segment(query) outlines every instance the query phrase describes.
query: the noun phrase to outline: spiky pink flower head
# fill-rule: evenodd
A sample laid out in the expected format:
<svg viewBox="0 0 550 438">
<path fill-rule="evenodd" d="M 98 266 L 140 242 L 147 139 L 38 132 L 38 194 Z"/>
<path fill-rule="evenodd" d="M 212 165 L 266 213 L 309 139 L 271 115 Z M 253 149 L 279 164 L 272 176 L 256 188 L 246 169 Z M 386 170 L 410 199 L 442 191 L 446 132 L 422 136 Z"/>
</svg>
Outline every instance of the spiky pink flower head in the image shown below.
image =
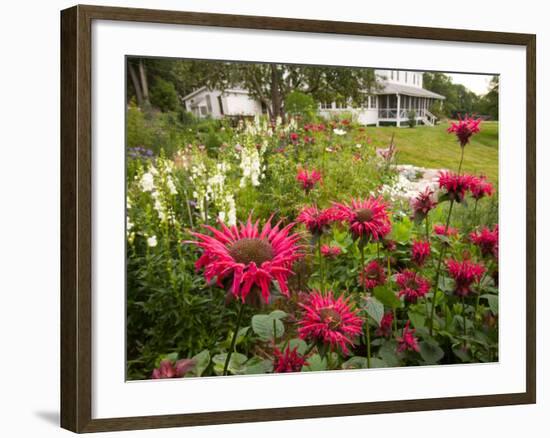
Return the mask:
<svg viewBox="0 0 550 438">
<path fill-rule="evenodd" d="M 399 297 L 404 296 L 405 301 L 409 303 L 416 303 L 418 299 L 424 297 L 428 292 L 430 288 L 430 284 L 429 281 L 416 272 L 409 270 L 405 270 L 397 275 L 396 282 L 400 288 L 398 295 Z"/>
<path fill-rule="evenodd" d="M 322 176 L 320 172 L 314 169 L 310 170 L 304 169 L 299 169 L 296 178 L 301 184 L 305 192 L 308 193 L 314 188 L 317 183 L 322 182 Z"/>
<path fill-rule="evenodd" d="M 294 143 L 298 141 L 299 139 L 299 134 L 295 133 L 296 132 L 292 132 L 291 134 L 290 132 L 290 140 Z"/>
<path fill-rule="evenodd" d="M 441 171 L 439 174 L 439 187 L 444 189 L 450 200 L 453 200 L 457 202 L 461 202 L 463 200 L 466 193 L 471 187 L 472 182 L 474 177 L 468 174 L 460 175 L 454 173 L 449 171 Z"/>
<path fill-rule="evenodd" d="M 403 335 L 401 337 L 397 337 L 398 346 L 397 349 L 398 352 L 409 351 L 414 351 L 419 352 L 420 350 L 417 339 L 414 335 L 416 329 L 410 329 L 410 321 L 407 321 L 403 331 Z"/>
<path fill-rule="evenodd" d="M 397 249 L 397 244 L 395 240 L 389 239 L 383 239 L 382 244 L 382 245 L 385 250 L 390 252 L 395 251 L 396 247 Z"/>
<path fill-rule="evenodd" d="M 175 362 L 169 359 L 164 359 L 159 363 L 159 368 L 155 368 L 152 373 L 151 378 L 156 379 L 177 378 L 182 377 L 189 371 L 190 371 L 194 368 L 196 364 L 195 360 L 191 359 L 182 359 Z"/>
<path fill-rule="evenodd" d="M 456 236 L 458 235 L 458 231 L 457 229 L 450 226 L 446 229 L 445 225 L 439 224 L 437 224 L 433 226 L 433 230 L 436 234 L 441 236 L 446 235 L 447 237 Z"/>
<path fill-rule="evenodd" d="M 321 246 L 321 252 L 324 257 L 329 258 L 335 258 L 340 255 L 342 251 L 340 247 L 336 246 L 330 246 L 325 244 Z"/>
<path fill-rule="evenodd" d="M 303 366 L 307 364 L 305 358 L 297 352 L 297 346 L 292 349 L 288 345 L 283 352 L 277 347 L 274 348 L 273 370 L 275 373 L 279 373 L 300 372 Z"/>
<path fill-rule="evenodd" d="M 386 312 L 381 319 L 379 328 L 377 328 L 376 333 L 375 331 L 376 336 L 390 337 L 392 333 L 393 316 L 393 312 L 389 311 L 391 312 Z"/>
<path fill-rule="evenodd" d="M 466 115 L 464 118 L 460 118 L 457 122 L 453 122 L 447 131 L 455 134 L 462 148 L 469 143 L 471 137 L 480 131 L 481 119 L 475 119 Z"/>
<path fill-rule="evenodd" d="M 414 219 L 420 221 L 424 219 L 427 215 L 437 204 L 436 200 L 434 198 L 434 192 L 430 187 L 426 187 L 424 191 L 417 194 L 411 201 L 411 207 L 413 211 L 413 215 Z"/>
<path fill-rule="evenodd" d="M 498 225 L 494 225 L 493 229 L 491 231 L 488 227 L 484 227 L 478 232 L 474 232 L 470 233 L 470 239 L 473 243 L 479 247 L 483 256 L 487 256 L 491 255 L 498 258 L 499 231 Z"/>
<path fill-rule="evenodd" d="M 320 210 L 317 206 L 313 205 L 304 207 L 297 216 L 296 221 L 304 224 L 308 230 L 313 235 L 318 236 L 327 231 L 334 219 L 334 215 L 332 209 L 328 209 Z"/>
<path fill-rule="evenodd" d="M 412 247 L 412 257 L 413 262 L 420 267 L 423 266 L 426 260 L 429 256 L 431 251 L 430 250 L 430 243 L 427 241 L 418 240 L 420 241 L 414 241 Z"/>
<path fill-rule="evenodd" d="M 474 199 L 478 200 L 486 196 L 492 196 L 494 192 L 494 188 L 492 184 L 486 180 L 486 177 L 482 175 L 483 176 L 475 177 L 477 176 L 472 177 L 472 181 L 470 187 L 471 194 Z"/>
<path fill-rule="evenodd" d="M 332 290 L 325 294 L 313 290 L 306 304 L 300 303 L 304 311 L 299 322 L 299 328 L 298 332 L 301 339 L 316 342 L 320 342 L 329 346 L 331 350 L 340 349 L 343 354 L 348 354 L 349 351 L 348 346 L 353 345 L 353 339 L 362 332 L 362 321 L 359 317 L 356 310 L 349 304 L 349 298 L 345 299 L 341 296 L 335 299 Z"/>
<path fill-rule="evenodd" d="M 391 223 L 386 204 L 381 197 L 377 198 L 372 196 L 366 200 L 352 199 L 351 204 L 334 203 L 335 213 L 335 217 L 339 220 L 347 222 L 350 228 L 350 231 L 355 239 L 361 239 L 365 241 L 371 240 L 378 241 L 385 237 L 391 230 Z"/>
<path fill-rule="evenodd" d="M 483 265 L 475 263 L 467 259 L 462 261 L 458 261 L 450 259 L 446 262 L 449 274 L 454 279 L 455 285 L 454 292 L 457 296 L 464 297 L 472 293 L 471 287 L 472 283 L 480 281 L 486 269 Z"/>
<path fill-rule="evenodd" d="M 290 234 L 294 222 L 282 228 L 279 221 L 275 226 L 271 226 L 271 218 L 266 222 L 261 230 L 259 230 L 259 221 L 252 223 L 250 216 L 246 223 L 229 227 L 220 221 L 221 231 L 209 225 L 203 225 L 213 236 L 194 232 L 191 234 L 199 240 L 188 243 L 194 243 L 205 251 L 196 263 L 197 270 L 205 267 L 204 274 L 207 282 L 216 278 L 218 285 L 223 286 L 222 280 L 230 279 L 230 290 L 235 298 L 240 298 L 244 302 L 253 287 L 259 288 L 264 301 L 268 304 L 270 296 L 270 286 L 273 281 L 277 282 L 283 295 L 290 296 L 287 284 L 288 277 L 293 274 L 291 270 L 292 264 L 303 256 L 301 248 L 297 243 L 300 238 L 299 234 Z"/>
<path fill-rule="evenodd" d="M 373 260 L 366 265 L 363 269 L 360 275 L 360 282 L 364 285 L 366 289 L 373 289 L 378 286 L 383 285 L 386 281 L 386 277 L 383 266 L 376 260 Z"/>
</svg>

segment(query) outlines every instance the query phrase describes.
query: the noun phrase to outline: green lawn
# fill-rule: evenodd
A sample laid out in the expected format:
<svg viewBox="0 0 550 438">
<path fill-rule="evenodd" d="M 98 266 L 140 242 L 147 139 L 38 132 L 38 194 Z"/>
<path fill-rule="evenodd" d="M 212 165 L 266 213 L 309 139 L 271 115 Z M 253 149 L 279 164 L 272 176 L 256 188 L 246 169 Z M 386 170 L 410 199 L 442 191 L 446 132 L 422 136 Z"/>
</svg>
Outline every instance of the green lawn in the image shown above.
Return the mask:
<svg viewBox="0 0 550 438">
<path fill-rule="evenodd" d="M 455 136 L 447 133 L 448 122 L 444 121 L 435 127 L 419 126 L 415 128 L 375 127 L 367 128 L 367 132 L 375 139 L 377 146 L 379 141 L 389 144 L 392 134 L 395 133 L 395 142 L 398 152 L 397 160 L 401 164 L 410 164 L 424 167 L 439 168 L 446 168 L 457 171 L 460 155 L 460 148 Z M 482 122 L 481 127 L 481 132 L 473 137 L 471 143 L 466 146 L 463 167 L 464 171 L 476 174 L 484 173 L 490 181 L 498 184 L 498 122 Z"/>
</svg>

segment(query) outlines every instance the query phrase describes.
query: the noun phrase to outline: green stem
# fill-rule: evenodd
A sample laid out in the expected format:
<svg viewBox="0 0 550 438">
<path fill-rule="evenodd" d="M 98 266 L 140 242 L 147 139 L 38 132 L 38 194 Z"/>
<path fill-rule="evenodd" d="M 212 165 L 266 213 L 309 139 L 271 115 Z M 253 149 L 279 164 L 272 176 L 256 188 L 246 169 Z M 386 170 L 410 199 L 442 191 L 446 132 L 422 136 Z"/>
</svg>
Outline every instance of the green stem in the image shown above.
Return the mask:
<svg viewBox="0 0 550 438">
<path fill-rule="evenodd" d="M 459 165 L 458 172 L 456 172 L 460 175 L 462 168 L 464 156 L 465 147 L 461 147 L 461 157 Z"/>
<path fill-rule="evenodd" d="M 241 303 L 237 319 L 237 323 L 232 339 L 230 348 L 228 352 L 224 366 L 223 373 L 222 375 L 225 376 L 227 375 L 228 368 L 230 361 L 231 356 L 234 350 L 236 341 L 244 312 L 245 304 Z"/>
<path fill-rule="evenodd" d="M 463 334 L 466 339 L 466 337 L 467 333 L 466 326 L 466 311 L 465 302 L 465 298 L 463 295 L 462 300 L 462 304 L 463 322 Z M 464 340 L 464 344 L 466 347 L 466 340 L 465 338 Z"/>
<path fill-rule="evenodd" d="M 323 260 L 321 248 L 322 246 L 321 237 L 319 237 L 318 244 L 318 258 L 320 274 L 321 284 L 321 292 L 324 293 L 325 291 L 325 273 Z"/>
<path fill-rule="evenodd" d="M 370 316 L 366 315 L 365 328 L 366 333 L 367 355 L 367 367 L 370 368 L 371 349 L 370 342 L 370 329 L 368 321 Z M 363 242 L 359 241 L 360 257 L 360 271 L 364 276 L 364 272 L 363 272 L 365 264 L 364 247 L 365 246 Z M 362 283 L 364 294 L 365 292 L 365 296 L 367 292 L 365 280 L 363 279 Z"/>
<path fill-rule="evenodd" d="M 442 261 L 444 257 L 446 250 L 446 246 L 447 245 L 443 244 L 439 257 L 437 267 L 434 283 L 434 291 L 432 305 L 430 315 L 430 324 L 429 322 L 430 330 L 430 336 L 434 335 L 433 334 L 433 324 L 437 293 L 439 288 L 438 289 L 439 280 L 441 269 Z M 445 227 L 444 234 L 446 237 L 449 226 L 453 207 L 454 203 L 454 200 L 451 201 L 448 214 Z"/>
<path fill-rule="evenodd" d="M 429 222 L 429 218 L 428 213 L 425 218 L 425 223 L 426 239 L 429 244 L 430 241 L 430 237 Z"/>
</svg>

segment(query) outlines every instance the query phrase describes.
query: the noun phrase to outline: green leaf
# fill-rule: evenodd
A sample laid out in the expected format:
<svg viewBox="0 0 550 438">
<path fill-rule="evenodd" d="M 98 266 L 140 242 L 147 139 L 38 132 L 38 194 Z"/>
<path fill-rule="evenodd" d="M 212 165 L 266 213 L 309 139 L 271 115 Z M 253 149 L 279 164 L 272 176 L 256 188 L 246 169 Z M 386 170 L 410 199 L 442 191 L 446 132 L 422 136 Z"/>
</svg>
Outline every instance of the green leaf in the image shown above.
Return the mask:
<svg viewBox="0 0 550 438">
<path fill-rule="evenodd" d="M 297 352 L 302 355 L 306 352 L 308 347 L 307 343 L 303 340 L 298 338 L 294 338 L 289 341 L 288 345 L 291 350 L 292 350 L 296 347 L 297 348 Z"/>
<path fill-rule="evenodd" d="M 401 302 L 394 292 L 390 290 L 387 286 L 377 286 L 373 292 L 375 297 L 385 306 L 389 307 L 393 309 L 397 308 L 401 306 Z"/>
<path fill-rule="evenodd" d="M 418 329 L 421 328 L 425 327 L 426 316 L 423 314 L 417 312 L 409 311 L 408 316 L 414 328 Z"/>
<path fill-rule="evenodd" d="M 257 357 L 253 357 L 247 361 L 244 369 L 243 374 L 263 374 L 273 371 L 273 365 L 271 360 L 264 359 Z"/>
<path fill-rule="evenodd" d="M 231 355 L 228 370 L 231 374 L 243 374 L 245 370 L 245 364 L 248 358 L 243 354 L 235 352 Z M 227 353 L 222 353 L 213 356 L 212 360 L 214 364 L 214 372 L 218 375 L 222 375 L 225 363 L 227 357 Z"/>
<path fill-rule="evenodd" d="M 305 365 L 302 369 L 302 371 L 325 371 L 327 368 L 327 362 L 326 358 L 321 358 L 321 356 L 317 354 L 315 354 L 310 357 L 307 360 L 308 365 Z"/>
<path fill-rule="evenodd" d="M 276 310 L 267 315 L 263 314 L 252 316 L 252 328 L 255 334 L 259 336 L 261 340 L 266 341 L 273 340 L 274 335 L 278 338 L 282 337 L 284 333 L 284 325 L 280 319 L 284 318 L 287 315 L 284 311 Z"/>
<path fill-rule="evenodd" d="M 364 303 L 364 307 L 368 315 L 380 326 L 381 321 L 384 314 L 384 308 L 383 304 L 374 297 L 370 296 L 365 299 Z"/>
<path fill-rule="evenodd" d="M 370 361 L 370 364 L 371 368 L 384 368 L 388 367 L 388 365 L 384 360 L 374 357 L 372 357 Z"/>
<path fill-rule="evenodd" d="M 450 200 L 449 193 L 447 192 L 440 192 L 438 196 L 438 203 L 440 203 L 445 202 Z"/>
<path fill-rule="evenodd" d="M 195 367 L 190 373 L 198 377 L 200 377 L 209 365 L 210 361 L 210 353 L 208 350 L 204 350 L 191 358 L 195 361 Z"/>
<path fill-rule="evenodd" d="M 426 340 L 419 343 L 420 350 L 420 354 L 424 361 L 429 364 L 435 364 L 439 362 L 443 358 L 444 352 L 434 340 Z"/>
<path fill-rule="evenodd" d="M 487 294 L 481 295 L 481 297 L 487 299 L 491 312 L 495 315 L 499 314 L 498 313 L 499 304 L 499 300 L 497 295 Z"/>
<path fill-rule="evenodd" d="M 386 363 L 387 366 L 391 367 L 395 367 L 401 365 L 396 353 L 397 343 L 393 340 L 387 342 L 379 348 L 378 354 L 382 360 Z"/>
<path fill-rule="evenodd" d="M 346 370 L 351 369 L 361 369 L 368 368 L 368 361 L 366 357 L 356 356 L 354 356 L 342 364 L 342 369 Z"/>
<path fill-rule="evenodd" d="M 397 222 L 393 224 L 392 230 L 389 238 L 398 242 L 404 243 L 409 241 L 411 236 L 412 230 L 412 222 L 406 217 L 401 221 Z"/>
</svg>

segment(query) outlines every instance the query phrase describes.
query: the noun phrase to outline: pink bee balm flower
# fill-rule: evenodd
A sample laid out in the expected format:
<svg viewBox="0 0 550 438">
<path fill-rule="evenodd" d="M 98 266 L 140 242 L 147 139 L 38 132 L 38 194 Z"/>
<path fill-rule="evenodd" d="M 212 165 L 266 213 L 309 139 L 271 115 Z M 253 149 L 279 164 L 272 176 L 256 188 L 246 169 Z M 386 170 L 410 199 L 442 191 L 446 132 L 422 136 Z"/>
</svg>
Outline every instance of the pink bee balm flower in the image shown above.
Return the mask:
<svg viewBox="0 0 550 438">
<path fill-rule="evenodd" d="M 393 316 L 393 312 L 386 312 L 383 316 L 380 322 L 380 327 L 375 331 L 376 336 L 390 337 L 392 333 Z"/>
<path fill-rule="evenodd" d="M 423 266 L 426 260 L 430 254 L 430 243 L 426 241 L 414 241 L 412 248 L 412 258 L 413 262 L 419 266 Z"/>
<path fill-rule="evenodd" d="M 336 246 L 322 245 L 321 248 L 321 252 L 324 257 L 331 258 L 335 258 L 339 255 L 340 255 L 342 251 L 340 247 Z"/>
<path fill-rule="evenodd" d="M 409 303 L 416 303 L 419 298 L 423 297 L 428 293 L 430 286 L 429 281 L 420 275 L 410 270 L 405 270 L 397 275 L 396 282 L 401 289 L 398 294 L 400 297 L 404 296 L 405 301 Z"/>
<path fill-rule="evenodd" d="M 425 218 L 428 214 L 437 204 L 434 198 L 434 191 L 428 187 L 424 191 L 417 194 L 411 201 L 411 207 L 413 211 L 413 215 L 414 219 L 420 222 Z"/>
<path fill-rule="evenodd" d="M 452 236 L 456 236 L 458 235 L 458 231 L 457 229 L 450 226 L 445 231 L 445 226 L 441 224 L 437 224 L 432 227 L 436 235 L 445 235 L 448 237 Z"/>
<path fill-rule="evenodd" d="M 329 226 L 334 219 L 332 209 L 319 210 L 315 205 L 304 207 L 296 218 L 297 222 L 303 223 L 311 234 L 317 236 L 322 234 L 328 230 Z"/>
<path fill-rule="evenodd" d="M 481 119 L 476 119 L 466 116 L 465 118 L 461 119 L 457 122 L 453 122 L 447 131 L 455 134 L 462 148 L 469 143 L 471 137 L 480 131 Z"/>
<path fill-rule="evenodd" d="M 296 178 L 301 184 L 306 193 L 308 193 L 314 188 L 317 183 L 322 182 L 322 177 L 320 172 L 314 169 L 312 170 L 300 169 L 297 174 Z"/>
<path fill-rule="evenodd" d="M 366 289 L 373 289 L 377 286 L 382 285 L 386 282 L 386 277 L 383 266 L 376 260 L 373 260 L 366 265 L 360 275 L 360 282 L 364 285 Z"/>
<path fill-rule="evenodd" d="M 292 349 L 288 345 L 282 353 L 276 346 L 274 350 L 273 369 L 274 373 L 279 373 L 300 372 L 303 366 L 307 364 L 305 358 L 297 352 L 297 346 Z"/>
<path fill-rule="evenodd" d="M 453 200 L 457 202 L 461 202 L 463 200 L 466 193 L 471 187 L 474 177 L 470 175 L 459 175 L 449 171 L 443 171 L 439 173 L 439 187 L 444 189 L 448 195 L 450 200 Z"/>
<path fill-rule="evenodd" d="M 470 233 L 470 239 L 473 243 L 479 247 L 483 256 L 487 256 L 491 255 L 498 258 L 499 229 L 498 225 L 494 225 L 493 231 L 486 227 L 482 228 L 482 230 L 478 232 L 474 232 Z"/>
<path fill-rule="evenodd" d="M 464 297 L 474 292 L 471 289 L 472 283 L 480 281 L 486 269 L 483 265 L 475 263 L 469 260 L 465 260 L 460 262 L 452 259 L 450 259 L 446 262 L 449 274 L 455 280 L 455 293 L 457 296 Z"/>
<path fill-rule="evenodd" d="M 290 138 L 292 142 L 297 142 L 299 140 L 299 136 L 298 134 L 293 132 L 293 133 L 290 134 Z"/>
<path fill-rule="evenodd" d="M 335 299 L 331 290 L 328 294 L 323 294 L 317 291 L 313 291 L 310 295 L 307 304 L 300 304 L 304 311 L 299 322 L 299 328 L 298 332 L 301 339 L 316 342 L 320 342 L 329 346 L 331 350 L 340 349 L 343 354 L 349 354 L 349 346 L 353 344 L 353 339 L 361 333 L 363 322 L 358 316 L 356 311 L 349 304 L 349 300 L 342 297 Z"/>
<path fill-rule="evenodd" d="M 175 362 L 169 359 L 165 359 L 160 362 L 159 368 L 154 369 L 151 376 L 152 379 L 157 379 L 176 378 L 183 377 L 186 373 L 194 368 L 196 364 L 193 359 L 182 359 Z"/>
<path fill-rule="evenodd" d="M 371 197 L 365 200 L 353 199 L 349 205 L 337 203 L 334 204 L 335 212 L 335 218 L 347 222 L 350 228 L 350 231 L 355 239 L 361 238 L 367 241 L 370 239 L 377 241 L 385 237 L 391 230 L 391 223 L 389 215 L 386 209 L 386 205 L 381 197 Z"/>
<path fill-rule="evenodd" d="M 191 233 L 199 240 L 192 242 L 204 250 L 203 254 L 196 263 L 196 269 L 205 268 L 204 273 L 207 282 L 216 278 L 218 285 L 222 286 L 222 280 L 229 279 L 231 292 L 236 298 L 240 297 L 243 303 L 253 287 L 259 288 L 264 301 L 268 304 L 270 296 L 270 286 L 273 281 L 277 282 L 283 295 L 290 296 L 287 284 L 288 277 L 293 274 L 291 270 L 292 264 L 303 255 L 297 242 L 301 239 L 299 235 L 290 233 L 294 222 L 281 229 L 278 222 L 274 227 L 269 219 L 260 231 L 257 222 L 253 224 L 249 218 L 246 224 L 242 223 L 238 226 L 227 227 L 224 223 L 220 221 L 221 231 L 211 226 L 203 225 L 213 234 L 212 236 L 198 233 Z"/>
<path fill-rule="evenodd" d="M 470 187 L 471 194 L 474 199 L 478 200 L 486 196 L 492 196 L 494 192 L 493 185 L 487 181 L 485 176 L 481 176 L 479 177 L 472 177 L 472 181 Z"/>
<path fill-rule="evenodd" d="M 398 343 L 397 352 L 410 351 L 414 351 L 419 352 L 420 350 L 417 339 L 414 335 L 416 329 L 410 329 L 410 321 L 407 321 L 403 331 L 403 335 L 397 338 Z"/>
</svg>

